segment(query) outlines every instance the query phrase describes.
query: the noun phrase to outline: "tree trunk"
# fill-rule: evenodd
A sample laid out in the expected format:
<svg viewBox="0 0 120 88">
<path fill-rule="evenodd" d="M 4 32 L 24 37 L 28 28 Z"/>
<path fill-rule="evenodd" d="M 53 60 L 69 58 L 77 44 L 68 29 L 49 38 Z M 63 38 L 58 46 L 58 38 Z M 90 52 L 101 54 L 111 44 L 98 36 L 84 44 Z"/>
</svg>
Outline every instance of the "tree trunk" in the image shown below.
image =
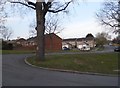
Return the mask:
<svg viewBox="0 0 120 88">
<path fill-rule="evenodd" d="M 42 9 L 42 2 L 36 2 L 36 14 L 37 28 L 37 50 L 36 55 L 37 59 L 41 61 L 45 60 L 45 45 L 44 47 L 45 43 L 44 45 L 44 39 L 45 25 L 45 20 L 44 11 Z"/>
</svg>

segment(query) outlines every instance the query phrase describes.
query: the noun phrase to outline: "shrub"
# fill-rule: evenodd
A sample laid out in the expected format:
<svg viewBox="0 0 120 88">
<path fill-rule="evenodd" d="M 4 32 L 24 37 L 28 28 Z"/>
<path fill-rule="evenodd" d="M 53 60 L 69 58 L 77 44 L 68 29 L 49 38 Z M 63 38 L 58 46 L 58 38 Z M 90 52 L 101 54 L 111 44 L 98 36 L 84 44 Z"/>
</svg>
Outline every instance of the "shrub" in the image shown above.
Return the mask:
<svg viewBox="0 0 120 88">
<path fill-rule="evenodd" d="M 13 44 L 5 42 L 6 41 L 2 41 L 2 50 L 13 50 Z"/>
</svg>

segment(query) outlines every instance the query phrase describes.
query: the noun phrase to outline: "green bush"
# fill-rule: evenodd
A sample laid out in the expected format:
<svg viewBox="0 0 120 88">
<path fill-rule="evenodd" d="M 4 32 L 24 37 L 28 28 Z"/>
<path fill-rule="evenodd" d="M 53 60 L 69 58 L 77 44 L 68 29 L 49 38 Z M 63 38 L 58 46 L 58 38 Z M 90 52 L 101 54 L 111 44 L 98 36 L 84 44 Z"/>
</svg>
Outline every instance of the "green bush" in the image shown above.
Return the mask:
<svg viewBox="0 0 120 88">
<path fill-rule="evenodd" d="M 2 50 L 13 50 L 13 44 L 5 42 L 6 41 L 2 41 Z"/>
</svg>

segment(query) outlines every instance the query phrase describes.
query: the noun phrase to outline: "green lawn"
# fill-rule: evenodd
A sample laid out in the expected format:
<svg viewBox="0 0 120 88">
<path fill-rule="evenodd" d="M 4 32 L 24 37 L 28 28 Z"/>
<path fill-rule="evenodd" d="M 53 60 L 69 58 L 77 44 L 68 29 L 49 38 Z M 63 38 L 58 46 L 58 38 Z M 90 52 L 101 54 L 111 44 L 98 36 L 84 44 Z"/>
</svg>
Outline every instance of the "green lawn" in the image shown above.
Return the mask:
<svg viewBox="0 0 120 88">
<path fill-rule="evenodd" d="M 93 72 L 107 74 L 114 74 L 114 75 L 118 74 L 118 72 L 113 70 L 118 70 L 118 53 L 104 53 L 100 54 L 90 53 L 92 54 L 86 53 L 82 53 L 84 54 L 80 54 L 64 55 L 48 55 L 46 56 L 46 60 L 41 62 L 40 62 L 34 58 L 36 57 L 34 56 L 32 57 L 27 59 L 28 62 L 34 65 L 36 65 L 42 67 L 53 68 L 60 69 L 73 70 L 83 72 Z"/>
<path fill-rule="evenodd" d="M 31 51 L 26 50 L 28 51 L 24 50 L 26 51 L 22 50 L 0 50 L 0 53 L 5 54 L 25 54 L 34 53 L 36 51 L 29 50 Z"/>
</svg>

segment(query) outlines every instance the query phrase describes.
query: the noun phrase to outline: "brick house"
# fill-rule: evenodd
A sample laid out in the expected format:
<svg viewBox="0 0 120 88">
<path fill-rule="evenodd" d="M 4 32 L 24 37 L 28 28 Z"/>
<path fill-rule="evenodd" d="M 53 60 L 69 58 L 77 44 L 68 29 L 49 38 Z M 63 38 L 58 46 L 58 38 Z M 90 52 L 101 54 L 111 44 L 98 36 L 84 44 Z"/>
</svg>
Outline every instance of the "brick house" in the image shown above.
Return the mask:
<svg viewBox="0 0 120 88">
<path fill-rule="evenodd" d="M 62 44 L 62 48 L 65 47 L 69 48 L 70 49 L 74 48 L 75 46 L 76 48 L 76 44 L 77 38 L 71 38 L 67 39 L 63 39 Z"/>
<path fill-rule="evenodd" d="M 53 33 L 49 34 L 46 34 L 45 37 L 45 50 L 48 51 L 57 51 L 62 50 L 62 39 L 60 37 Z M 35 50 L 37 46 L 37 44 L 36 37 L 32 37 L 26 40 L 24 39 L 20 40 L 22 39 L 18 40 L 17 39 L 17 43 L 21 44 L 23 48 L 24 47 L 27 47 L 32 50 L 34 49 Z"/>
<path fill-rule="evenodd" d="M 22 38 L 18 39 L 17 39 L 15 43 L 18 44 L 22 45 L 22 46 L 26 45 L 26 39 Z"/>
</svg>

